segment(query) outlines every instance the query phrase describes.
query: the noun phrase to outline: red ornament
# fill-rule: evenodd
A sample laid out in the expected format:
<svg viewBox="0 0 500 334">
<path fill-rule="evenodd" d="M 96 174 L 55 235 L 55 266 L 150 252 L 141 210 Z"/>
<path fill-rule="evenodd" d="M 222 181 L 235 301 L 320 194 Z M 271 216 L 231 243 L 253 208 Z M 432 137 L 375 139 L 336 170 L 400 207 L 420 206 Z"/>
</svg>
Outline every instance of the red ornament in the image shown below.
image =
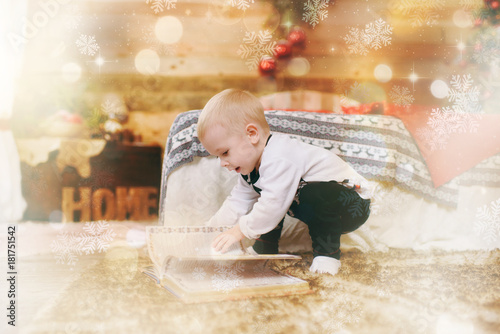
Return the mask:
<svg viewBox="0 0 500 334">
<path fill-rule="evenodd" d="M 291 55 L 292 47 L 291 43 L 287 40 L 281 40 L 279 41 L 278 41 L 275 47 L 275 55 L 278 59 L 283 58 L 285 58 Z"/>
<path fill-rule="evenodd" d="M 295 27 L 288 35 L 287 39 L 292 45 L 293 46 L 303 46 L 305 43 L 306 39 L 306 35 L 305 31 L 301 28 L 299 27 Z"/>
<path fill-rule="evenodd" d="M 274 58 L 268 56 L 264 56 L 260 61 L 259 64 L 259 72 L 263 75 L 273 75 L 276 69 L 276 62 Z"/>
<path fill-rule="evenodd" d="M 500 5 L 499 1 L 493 1 L 490 3 L 490 7 L 493 9 L 498 9 Z"/>
</svg>

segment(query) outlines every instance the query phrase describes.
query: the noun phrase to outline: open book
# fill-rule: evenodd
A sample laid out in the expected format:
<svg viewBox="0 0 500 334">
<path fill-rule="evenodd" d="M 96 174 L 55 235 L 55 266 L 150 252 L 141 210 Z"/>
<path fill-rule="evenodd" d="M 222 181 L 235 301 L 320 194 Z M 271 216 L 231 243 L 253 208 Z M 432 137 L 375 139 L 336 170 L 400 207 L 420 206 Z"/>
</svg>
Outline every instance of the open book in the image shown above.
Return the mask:
<svg viewBox="0 0 500 334">
<path fill-rule="evenodd" d="M 229 251 L 223 254 L 215 252 L 210 246 L 213 239 L 229 227 L 181 226 L 170 227 L 166 226 L 148 226 L 146 230 L 148 250 L 153 266 L 146 267 L 142 271 L 185 303 L 190 303 L 225 300 L 232 300 L 255 297 L 280 296 L 294 294 L 303 294 L 312 292 L 307 281 L 275 271 L 268 267 L 267 262 L 273 259 L 281 259 L 298 260 L 300 256 L 284 254 L 255 255 L 247 253 L 241 244 L 233 245 Z"/>
</svg>

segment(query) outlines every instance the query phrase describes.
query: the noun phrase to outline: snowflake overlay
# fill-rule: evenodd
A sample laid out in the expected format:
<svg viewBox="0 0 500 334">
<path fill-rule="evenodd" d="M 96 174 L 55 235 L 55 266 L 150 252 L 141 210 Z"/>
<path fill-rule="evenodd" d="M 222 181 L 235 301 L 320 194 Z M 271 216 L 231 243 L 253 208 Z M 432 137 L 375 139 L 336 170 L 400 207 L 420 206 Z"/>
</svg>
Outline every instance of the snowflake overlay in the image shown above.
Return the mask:
<svg viewBox="0 0 500 334">
<path fill-rule="evenodd" d="M 91 36 L 83 34 L 81 34 L 79 38 L 76 42 L 76 44 L 79 49 L 80 53 L 91 56 L 94 56 L 96 53 L 100 48 L 95 39 L 95 36 Z"/>
<path fill-rule="evenodd" d="M 476 10 L 482 8 L 482 7 L 484 4 L 484 0 L 460 0 L 460 6 L 465 10 Z"/>
<path fill-rule="evenodd" d="M 438 12 L 444 8 L 444 0 L 397 0 L 394 5 L 397 12 L 401 13 L 410 17 L 409 21 L 410 21 L 412 27 L 420 27 L 424 25 L 431 26 L 436 25 L 440 16 Z"/>
<path fill-rule="evenodd" d="M 489 206 L 485 205 L 477 209 L 476 220 L 474 224 L 474 229 L 477 234 L 482 236 L 489 246 L 494 244 L 498 239 L 500 235 L 500 198 L 495 201 L 491 202 Z"/>
<path fill-rule="evenodd" d="M 267 271 L 266 266 L 266 262 L 264 262 L 258 265 L 253 268 L 253 271 L 257 276 L 261 277 L 258 279 L 262 280 L 263 284 L 267 284 L 270 283 L 270 278 L 265 275 L 264 275 Z"/>
<path fill-rule="evenodd" d="M 381 216 L 392 217 L 396 214 L 400 212 L 406 200 L 405 194 L 397 187 L 388 188 L 377 185 L 372 198 L 370 207 L 371 215 L 376 216 Z"/>
<path fill-rule="evenodd" d="M 371 94 L 372 93 L 370 87 L 366 85 L 358 83 L 356 80 L 351 87 L 350 85 L 350 89 L 349 93 L 343 94 L 340 96 L 342 106 L 343 105 L 349 105 L 352 101 L 350 100 L 353 100 L 363 102 L 370 100 Z"/>
<path fill-rule="evenodd" d="M 427 123 L 428 128 L 418 129 L 418 136 L 427 140 L 427 144 L 429 145 L 431 150 L 445 149 L 450 135 L 453 133 L 472 133 L 477 132 L 479 126 L 478 121 L 482 116 L 483 111 L 479 101 L 480 92 L 477 86 L 473 86 L 473 81 L 470 74 L 461 76 L 452 76 L 451 84 L 452 88 L 450 88 L 447 96 L 449 101 L 454 104 L 450 107 L 446 107 L 433 109 Z"/>
<path fill-rule="evenodd" d="M 155 13 L 163 12 L 165 8 L 166 9 L 169 10 L 176 7 L 175 6 L 178 0 L 146 0 L 146 4 L 151 4 L 151 8 L 153 9 Z"/>
<path fill-rule="evenodd" d="M 448 107 L 440 109 L 432 109 L 431 114 L 427 123 L 428 127 L 422 127 L 417 130 L 417 136 L 422 139 L 425 139 L 425 143 L 429 148 L 432 151 L 445 149 L 448 141 L 449 133 L 452 133 L 454 131 L 450 131 L 448 126 L 453 123 L 453 118 L 454 114 Z"/>
<path fill-rule="evenodd" d="M 496 30 L 492 30 L 488 29 L 487 32 L 478 34 L 476 38 L 475 43 L 474 51 L 472 57 L 477 63 L 494 64 L 500 62 L 500 34 L 497 33 Z"/>
<path fill-rule="evenodd" d="M 356 191 L 350 192 L 344 191 L 339 195 L 339 200 L 345 208 L 347 206 L 347 211 L 351 214 L 353 218 L 360 217 L 364 215 L 368 212 L 369 208 L 369 204 L 364 201 L 359 201 L 359 197 Z"/>
<path fill-rule="evenodd" d="M 192 274 L 194 279 L 197 280 L 204 280 L 207 274 L 206 274 L 205 270 L 201 267 L 195 267 Z"/>
<path fill-rule="evenodd" d="M 460 75 L 452 76 L 451 85 L 453 88 L 449 89 L 448 94 L 448 101 L 454 103 L 454 109 L 460 112 L 467 113 L 481 113 L 482 111 L 481 107 L 479 103 L 479 98 L 480 92 L 478 86 L 473 86 L 473 81 L 470 74 L 461 76 Z"/>
<path fill-rule="evenodd" d="M 91 254 L 105 252 L 116 235 L 113 230 L 109 228 L 109 224 L 104 221 L 99 221 L 95 222 L 86 222 L 83 228 L 84 232 L 76 233 L 69 233 L 66 231 L 61 231 L 50 245 L 52 252 L 55 253 L 56 262 L 62 264 L 75 265 L 78 259 L 77 256 L 84 254 Z"/>
<path fill-rule="evenodd" d="M 233 7 L 235 7 L 244 11 L 250 7 L 250 3 L 254 3 L 254 0 L 230 0 L 230 5 Z"/>
<path fill-rule="evenodd" d="M 83 230 L 87 233 L 80 233 L 80 245 L 82 250 L 87 254 L 94 254 L 96 251 L 100 253 L 105 252 L 109 247 L 109 243 L 113 241 L 113 240 L 116 235 L 111 228 L 109 230 L 109 223 L 102 221 L 95 222 L 86 222 Z"/>
<path fill-rule="evenodd" d="M 57 253 L 55 255 L 57 263 L 61 263 L 62 264 L 66 263 L 69 265 L 75 265 L 77 261 L 77 255 L 81 255 L 81 250 L 77 247 L 79 243 L 79 238 L 74 234 L 64 231 L 59 233 L 56 240 L 53 241 L 50 246 L 53 253 Z"/>
<path fill-rule="evenodd" d="M 127 111 L 124 105 L 115 100 L 111 99 L 106 99 L 101 105 L 101 110 L 104 115 L 106 115 L 110 118 L 114 118 L 117 116 L 126 115 Z"/>
<path fill-rule="evenodd" d="M 391 39 L 390 35 L 392 34 L 392 26 L 388 25 L 384 20 L 380 19 L 376 21 L 368 24 L 365 29 L 365 34 L 366 44 L 369 45 L 372 49 L 376 50 L 380 49 L 383 45 L 385 46 L 391 44 Z"/>
<path fill-rule="evenodd" d="M 432 138 L 434 145 L 431 145 L 431 150 L 441 149 L 441 150 L 446 148 L 450 134 L 455 133 L 477 132 L 478 123 L 477 122 L 478 115 L 473 114 L 461 113 L 449 107 L 444 107 L 442 108 L 432 109 L 430 117 L 427 123 L 431 131 L 428 133 Z"/>
<path fill-rule="evenodd" d="M 314 27 L 321 21 L 328 17 L 328 12 L 327 8 L 328 6 L 329 0 L 308 0 L 304 5 L 303 21 L 310 24 Z"/>
<path fill-rule="evenodd" d="M 350 27 L 348 35 L 343 38 L 346 42 L 348 46 L 349 53 L 354 54 L 366 55 L 369 51 L 369 46 L 366 42 L 365 35 L 364 31 L 354 27 Z"/>
<path fill-rule="evenodd" d="M 405 87 L 401 87 L 397 85 L 393 86 L 389 95 L 391 99 L 394 103 L 395 104 L 399 106 L 409 106 L 414 102 L 414 98 L 410 93 L 409 89 Z"/>
<path fill-rule="evenodd" d="M 237 52 L 240 57 L 246 59 L 246 65 L 248 66 L 249 70 L 253 70 L 257 69 L 259 63 L 262 58 L 266 56 L 274 55 L 274 50 L 276 45 L 276 41 L 271 41 L 272 35 L 268 30 L 253 32 L 245 32 L 244 43 L 240 47 Z"/>
<path fill-rule="evenodd" d="M 348 45 L 348 49 L 351 54 L 367 55 L 370 49 L 377 50 L 384 46 L 390 45 L 391 43 L 392 26 L 388 25 L 383 19 L 379 19 L 366 25 L 364 30 L 354 27 L 349 27 L 349 33 L 343 38 Z"/>
<path fill-rule="evenodd" d="M 215 290 L 226 293 L 230 293 L 229 292 L 242 284 L 241 274 L 244 270 L 244 263 L 238 262 L 233 264 L 227 263 L 221 261 L 217 263 L 215 269 L 215 273 L 212 277 L 212 285 Z"/>
</svg>

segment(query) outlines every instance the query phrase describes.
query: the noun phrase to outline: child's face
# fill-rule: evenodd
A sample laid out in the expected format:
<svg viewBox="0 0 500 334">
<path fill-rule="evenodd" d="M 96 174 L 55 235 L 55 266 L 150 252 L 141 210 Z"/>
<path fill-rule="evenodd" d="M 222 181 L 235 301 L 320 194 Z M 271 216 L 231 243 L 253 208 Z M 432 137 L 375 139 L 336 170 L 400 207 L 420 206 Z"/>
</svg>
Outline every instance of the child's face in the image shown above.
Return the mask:
<svg viewBox="0 0 500 334">
<path fill-rule="evenodd" d="M 217 156 L 220 160 L 221 166 L 244 175 L 248 175 L 254 169 L 258 167 L 262 153 L 263 148 L 259 145 L 260 141 L 258 130 L 252 131 L 242 131 L 242 133 L 234 133 L 227 130 L 218 124 L 208 129 L 202 142 L 203 145 L 211 155 Z"/>
</svg>

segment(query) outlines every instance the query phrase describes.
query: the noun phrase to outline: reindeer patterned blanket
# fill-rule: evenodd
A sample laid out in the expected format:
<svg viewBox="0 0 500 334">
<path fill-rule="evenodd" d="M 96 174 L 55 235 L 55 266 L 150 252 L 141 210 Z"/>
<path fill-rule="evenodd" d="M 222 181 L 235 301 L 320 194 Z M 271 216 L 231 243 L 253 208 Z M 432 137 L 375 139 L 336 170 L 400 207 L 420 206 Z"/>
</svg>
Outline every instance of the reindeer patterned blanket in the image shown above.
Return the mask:
<svg viewBox="0 0 500 334">
<path fill-rule="evenodd" d="M 468 172 L 438 188 L 434 187 L 429 171 L 412 136 L 399 118 L 385 115 L 350 115 L 317 113 L 311 112 L 271 110 L 265 113 L 272 132 L 284 133 L 310 144 L 322 147 L 333 152 L 350 164 L 355 170 L 369 180 L 390 182 L 407 191 L 440 204 L 456 208 L 458 195 L 458 185 L 463 184 L 491 185 L 490 178 L 494 179 L 496 185 L 500 179 L 500 156 L 491 157 L 492 161 L 486 161 Z M 168 177 L 173 170 L 192 161 L 195 156 L 202 157 L 209 155 L 197 138 L 196 125 L 200 111 L 194 110 L 180 114 L 172 125 L 167 142 L 164 156 L 160 207 L 164 202 Z"/>
</svg>

